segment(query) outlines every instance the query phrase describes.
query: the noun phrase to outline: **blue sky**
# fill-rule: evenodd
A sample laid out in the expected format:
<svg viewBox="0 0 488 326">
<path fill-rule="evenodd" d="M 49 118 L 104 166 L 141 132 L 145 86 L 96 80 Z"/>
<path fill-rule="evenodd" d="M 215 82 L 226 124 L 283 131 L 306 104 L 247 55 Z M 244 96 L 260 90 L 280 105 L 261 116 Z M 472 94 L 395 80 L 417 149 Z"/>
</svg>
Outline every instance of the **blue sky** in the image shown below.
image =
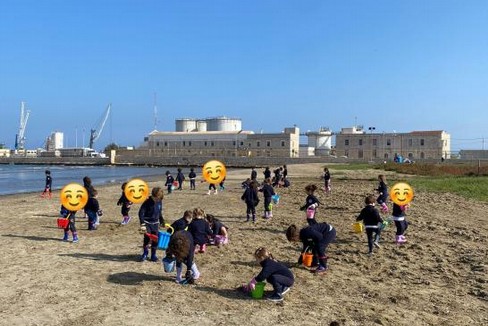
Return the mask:
<svg viewBox="0 0 488 326">
<path fill-rule="evenodd" d="M 113 115 L 95 147 L 99 149 L 111 141 L 124 145 L 139 145 L 145 135 L 154 128 L 153 105 L 155 92 L 158 105 L 158 130 L 174 130 L 174 119 L 184 117 L 200 118 L 218 116 L 240 117 L 246 130 L 276 132 L 295 124 L 303 131 L 328 127 L 335 131 L 357 124 L 375 127 L 377 132 L 425 130 L 445 130 L 451 134 L 453 150 L 482 147 L 484 138 L 488 147 L 488 0 L 362 0 L 312 1 L 261 0 L 233 1 L 94 0 L 72 1 L 0 0 L 0 141 L 13 148 L 19 122 L 20 101 L 25 101 L 31 112 L 26 131 L 28 149 L 39 147 L 52 130 L 64 131 L 68 146 L 82 145 L 82 134 L 88 144 L 88 132 L 100 118 L 108 103 L 112 103 Z"/>
</svg>

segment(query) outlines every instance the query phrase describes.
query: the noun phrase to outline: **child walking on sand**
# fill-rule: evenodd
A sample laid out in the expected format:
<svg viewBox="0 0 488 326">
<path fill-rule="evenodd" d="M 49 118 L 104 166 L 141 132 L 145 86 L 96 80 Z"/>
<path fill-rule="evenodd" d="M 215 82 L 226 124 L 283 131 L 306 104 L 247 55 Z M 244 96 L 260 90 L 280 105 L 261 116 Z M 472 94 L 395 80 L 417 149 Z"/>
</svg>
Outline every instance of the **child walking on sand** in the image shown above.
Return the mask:
<svg viewBox="0 0 488 326">
<path fill-rule="evenodd" d="M 190 181 L 190 190 L 195 190 L 196 188 L 196 173 L 194 172 L 194 168 L 191 168 L 188 176 Z"/>
<path fill-rule="evenodd" d="M 206 244 L 209 238 L 213 234 L 208 223 L 205 219 L 205 212 L 200 208 L 195 208 L 193 212 L 194 217 L 188 227 L 188 231 L 191 233 L 194 240 L 195 250 L 198 250 L 198 252 L 203 253 L 206 251 Z"/>
<path fill-rule="evenodd" d="M 148 257 L 148 247 L 151 242 L 151 255 L 150 260 L 154 262 L 158 262 L 158 257 L 156 256 L 157 242 L 151 239 L 149 235 L 158 236 L 159 228 L 160 225 L 165 226 L 163 215 L 162 213 L 163 205 L 162 201 L 164 197 L 163 190 L 159 187 L 152 188 L 151 196 L 144 201 L 140 208 L 138 213 L 141 227 L 140 228 L 140 232 L 144 234 L 143 243 L 143 253 L 141 257 L 141 261 L 145 261 Z"/>
<path fill-rule="evenodd" d="M 96 230 L 99 224 L 99 216 L 102 216 L 102 211 L 100 208 L 99 203 L 97 198 L 98 194 L 98 192 L 96 189 L 92 189 L 91 194 L 88 199 L 87 203 L 84 208 L 86 214 L 88 218 L 88 230 Z"/>
<path fill-rule="evenodd" d="M 174 233 L 170 240 L 167 252 L 169 256 L 175 257 L 176 261 L 176 282 L 180 284 L 191 284 L 200 277 L 200 273 L 198 269 L 196 263 L 193 262 L 195 246 L 194 248 L 194 240 L 190 232 L 182 230 Z M 184 279 L 182 276 L 183 264 L 185 264 L 187 268 Z"/>
<path fill-rule="evenodd" d="M 127 184 L 127 182 L 124 182 L 121 187 L 122 191 L 121 197 L 119 199 L 117 203 L 118 206 L 121 206 L 121 212 L 123 219 L 121 223 L 121 225 L 126 225 L 130 222 L 131 218 L 129 215 L 129 213 L 132 203 L 126 196 L 124 191 Z"/>
<path fill-rule="evenodd" d="M 408 205 L 403 205 L 401 206 L 395 203 L 393 205 L 392 214 L 392 218 L 395 224 L 396 228 L 396 243 L 398 244 L 402 244 L 406 242 L 408 242 L 407 241 L 404 235 L 408 227 L 408 223 L 405 217 L 406 215 L 405 211 L 408 209 Z"/>
<path fill-rule="evenodd" d="M 255 181 L 251 181 L 248 188 L 246 188 L 242 196 L 241 195 L 241 200 L 245 201 L 246 205 L 246 210 L 247 218 L 246 222 L 249 222 L 252 217 L 252 222 L 256 222 L 256 209 L 255 209 L 259 202 L 258 194 L 257 189 L 257 184 Z"/>
<path fill-rule="evenodd" d="M 329 170 L 327 167 L 324 167 L 322 178 L 324 179 L 324 190 L 327 194 L 331 192 L 331 178 Z"/>
<path fill-rule="evenodd" d="M 379 205 L 381 205 L 381 210 L 383 213 L 387 213 L 388 211 L 387 201 L 388 197 L 388 190 L 386 182 L 386 178 L 384 175 L 380 174 L 378 177 L 379 183 L 378 187 L 376 190 L 379 194 L 379 195 L 376 200 Z"/>
<path fill-rule="evenodd" d="M 373 246 L 380 247 L 379 243 L 380 239 L 381 227 L 383 221 L 378 210 L 374 207 L 375 205 L 375 201 L 374 196 L 370 195 L 365 198 L 365 207 L 361 210 L 360 214 L 355 221 L 363 221 L 366 231 L 368 242 L 368 255 L 371 255 L 373 252 Z"/>
<path fill-rule="evenodd" d="M 320 202 L 314 194 L 317 189 L 318 189 L 316 185 L 312 184 L 308 184 L 305 188 L 307 195 L 305 202 L 305 204 L 299 209 L 302 211 L 306 211 L 306 216 L 308 225 L 316 224 L 317 222 L 315 218 L 316 211 L 320 204 Z"/>
<path fill-rule="evenodd" d="M 252 278 L 248 284 L 243 286 L 243 289 L 247 291 L 252 291 L 258 282 L 268 281 L 273 287 L 273 294 L 267 299 L 271 301 L 278 302 L 283 301 L 283 295 L 287 293 L 294 284 L 294 276 L 290 269 L 283 264 L 274 259 L 271 253 L 265 247 L 260 247 L 255 252 L 254 256 L 257 262 L 261 265 L 262 269 L 259 274 Z"/>
<path fill-rule="evenodd" d="M 52 198 L 52 181 L 51 172 L 48 170 L 46 170 L 45 173 L 45 186 L 44 190 L 40 196 L 44 198 L 46 195 L 50 198 Z"/>
<path fill-rule="evenodd" d="M 65 241 L 69 241 L 69 233 L 71 230 L 72 236 L 72 243 L 78 243 L 79 241 L 78 235 L 75 223 L 76 221 L 76 211 L 70 211 L 63 207 L 65 206 L 61 206 L 61 208 L 60 213 L 62 217 L 66 218 L 70 221 L 64 230 L 64 236 L 62 240 Z"/>
<path fill-rule="evenodd" d="M 167 192 L 168 194 L 172 193 L 173 187 L 174 187 L 173 182 L 174 184 L 174 179 L 170 172 L 171 171 L 166 171 L 165 176 L 166 174 L 166 181 L 165 185 L 167 188 Z"/>
<path fill-rule="evenodd" d="M 271 184 L 271 179 L 270 178 L 266 179 L 265 178 L 263 185 L 259 191 L 263 193 L 264 201 L 264 218 L 268 219 L 272 217 L 273 217 L 272 212 L 272 206 L 271 201 L 272 203 L 272 196 L 276 194 L 275 193 L 273 186 Z"/>
</svg>

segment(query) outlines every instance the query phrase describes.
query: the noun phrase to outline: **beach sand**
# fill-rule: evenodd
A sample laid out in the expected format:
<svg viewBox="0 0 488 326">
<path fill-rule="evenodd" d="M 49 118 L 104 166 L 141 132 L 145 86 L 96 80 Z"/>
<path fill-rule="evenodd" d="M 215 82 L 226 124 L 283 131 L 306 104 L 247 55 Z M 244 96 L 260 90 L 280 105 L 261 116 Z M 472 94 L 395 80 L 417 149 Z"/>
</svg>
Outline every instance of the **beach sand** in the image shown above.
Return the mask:
<svg viewBox="0 0 488 326">
<path fill-rule="evenodd" d="M 245 223 L 245 205 L 240 199 L 242 192 L 239 184 L 250 174 L 250 170 L 231 170 L 227 176 L 226 190 L 216 195 L 206 195 L 207 183 L 199 183 L 195 192 L 186 188 L 164 197 L 164 216 L 169 223 L 180 217 L 186 209 L 200 207 L 220 218 L 230 229 L 230 244 L 221 248 L 210 247 L 205 254 L 196 254 L 195 260 L 202 275 L 195 285 L 184 286 L 174 283 L 174 274 L 163 273 L 161 263 L 139 262 L 142 241 L 137 214 L 140 205 L 134 204 L 131 210 L 132 220 L 128 226 L 120 226 L 120 207 L 115 205 L 121 193 L 120 184 L 98 187 L 100 204 L 104 212 L 99 229 L 91 232 L 86 230 L 87 222 L 78 215 L 79 243 L 61 242 L 63 231 L 55 227 L 60 204 L 57 190 L 52 200 L 39 198 L 39 193 L 0 197 L 0 325 L 248 325 L 328 325 L 334 320 L 344 325 L 488 325 L 487 251 L 488 237 L 488 204 L 462 198 L 452 194 L 417 192 L 407 218 L 411 222 L 407 234 L 408 243 L 399 247 L 394 242 L 394 227 L 390 226 L 383 234 L 381 248 L 368 258 L 365 234 L 353 234 L 351 225 L 363 205 L 364 196 L 373 192 L 377 185 L 378 170 L 356 171 L 339 171 L 331 164 L 332 192 L 328 197 L 320 190 L 317 197 L 325 204 L 319 208 L 316 220 L 329 222 L 337 229 L 338 241 L 329 246 L 329 271 L 324 275 L 316 276 L 303 267 L 295 266 L 299 253 L 300 245 L 287 242 L 283 231 L 291 224 L 306 225 L 305 214 L 299 210 L 305 199 L 304 186 L 310 183 L 322 184 L 319 178 L 323 166 L 319 164 L 289 165 L 290 188 L 278 188 L 282 201 L 274 207 L 274 218 L 270 220 L 259 218 L 256 224 Z M 297 282 L 281 303 L 252 299 L 235 289 L 260 271 L 253 258 L 254 250 L 265 245 L 278 260 L 290 265 Z M 409 177 L 387 174 L 389 184 Z M 160 181 L 149 181 L 150 187 L 164 184 L 162 170 Z M 262 215 L 262 199 L 258 207 Z M 272 291 L 268 283 L 266 295 Z"/>
</svg>

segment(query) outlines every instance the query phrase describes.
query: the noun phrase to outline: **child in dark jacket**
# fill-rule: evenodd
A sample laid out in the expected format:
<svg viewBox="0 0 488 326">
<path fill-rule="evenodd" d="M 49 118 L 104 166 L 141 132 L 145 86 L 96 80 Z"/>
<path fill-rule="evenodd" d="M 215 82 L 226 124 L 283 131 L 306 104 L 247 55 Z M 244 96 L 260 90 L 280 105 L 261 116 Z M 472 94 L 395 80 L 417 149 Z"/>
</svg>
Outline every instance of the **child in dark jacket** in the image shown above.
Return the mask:
<svg viewBox="0 0 488 326">
<path fill-rule="evenodd" d="M 389 209 L 388 208 L 387 203 L 386 203 L 388 199 L 388 188 L 386 182 L 386 178 L 383 174 L 378 176 L 379 184 L 377 189 L 375 189 L 379 194 L 379 195 L 376 200 L 379 205 L 381 205 L 381 210 L 383 213 L 387 213 Z"/>
<path fill-rule="evenodd" d="M 63 206 L 61 206 L 60 213 L 61 216 L 68 219 L 70 221 L 69 222 L 66 228 L 64 228 L 64 236 L 62 240 L 64 241 L 68 241 L 69 239 L 69 231 L 73 232 L 72 233 L 72 242 L 77 244 L 79 240 L 76 227 L 75 225 L 76 219 L 76 211 L 70 211 Z"/>
<path fill-rule="evenodd" d="M 184 175 L 181 168 L 178 168 L 177 171 L 176 180 L 178 183 L 178 190 L 182 190 L 182 186 L 185 179 Z"/>
<path fill-rule="evenodd" d="M 310 225 L 316 224 L 317 222 L 315 218 L 316 211 L 320 204 L 320 202 L 316 196 L 314 194 L 317 189 L 318 189 L 316 185 L 312 184 L 305 186 L 305 190 L 307 194 L 307 196 L 305 202 L 305 204 L 299 209 L 306 212 L 307 223 Z"/>
<path fill-rule="evenodd" d="M 157 240 L 152 240 L 149 235 L 158 236 L 160 225 L 165 225 L 163 215 L 162 213 L 163 205 L 162 201 L 164 197 L 163 190 L 159 187 L 152 188 L 151 196 L 144 201 L 139 210 L 138 214 L 141 226 L 140 232 L 144 234 L 143 243 L 143 253 L 141 257 L 141 261 L 145 261 L 148 257 L 148 246 L 151 242 L 151 256 L 150 260 L 154 262 L 158 262 L 158 257 L 156 256 Z"/>
<path fill-rule="evenodd" d="M 190 188 L 191 190 L 195 190 L 196 188 L 196 173 L 194 172 L 194 168 L 191 168 L 188 176 L 190 181 Z"/>
<path fill-rule="evenodd" d="M 188 231 L 192 234 L 194 241 L 195 247 L 195 251 L 198 250 L 198 252 L 203 253 L 206 251 L 206 245 L 210 236 L 212 235 L 212 231 L 208 223 L 205 219 L 205 212 L 200 208 L 195 208 L 193 212 L 194 217 L 192 221 L 188 227 Z"/>
<path fill-rule="evenodd" d="M 194 262 L 194 240 L 190 232 L 183 230 L 174 233 L 170 240 L 167 252 L 169 255 L 175 257 L 176 261 L 176 282 L 180 284 L 193 284 L 195 280 L 200 277 L 200 273 L 197 266 Z M 185 278 L 182 277 L 182 271 L 183 267 L 182 264 L 186 264 L 187 270 L 185 274 Z"/>
<path fill-rule="evenodd" d="M 45 186 L 44 190 L 40 196 L 44 198 L 47 194 L 48 195 L 50 199 L 52 196 L 52 181 L 51 172 L 48 170 L 46 170 L 45 173 L 46 178 L 45 181 Z"/>
<path fill-rule="evenodd" d="M 123 217 L 123 219 L 121 223 L 121 225 L 125 225 L 129 223 L 131 219 L 129 215 L 129 213 L 132 203 L 126 196 L 124 191 L 127 184 L 127 182 L 124 182 L 121 187 L 122 191 L 121 197 L 119 199 L 117 203 L 118 206 L 121 206 L 121 213 Z"/>
<path fill-rule="evenodd" d="M 102 216 L 102 211 L 100 208 L 99 203 L 97 199 L 98 193 L 96 189 L 92 189 L 91 193 L 87 202 L 87 203 L 84 208 L 86 215 L 87 213 L 88 221 L 88 230 L 96 230 L 99 224 L 99 216 Z"/>
<path fill-rule="evenodd" d="M 245 201 L 246 205 L 247 222 L 249 222 L 251 218 L 254 223 L 256 220 L 256 207 L 259 202 L 257 187 L 257 183 L 255 181 L 251 181 L 248 188 L 246 189 L 241 197 L 242 200 Z"/>
<path fill-rule="evenodd" d="M 311 265 L 315 265 L 318 261 L 318 267 L 312 272 L 317 273 L 322 273 L 327 271 L 327 259 L 326 252 L 328 245 L 336 239 L 336 230 L 330 224 L 324 223 L 315 223 L 299 230 L 295 225 L 292 225 L 287 229 L 286 234 L 288 240 L 294 242 L 298 241 L 302 242 L 303 246 L 301 254 L 298 260 L 298 264 L 302 264 L 302 254 L 306 252 L 307 248 L 312 250 L 314 256 L 314 260 Z"/>
<path fill-rule="evenodd" d="M 264 218 L 268 219 L 272 217 L 273 217 L 272 212 L 272 206 L 271 204 L 272 200 L 272 196 L 276 194 L 275 193 L 273 186 L 271 184 L 271 179 L 267 178 L 269 179 L 265 179 L 263 185 L 259 191 L 263 193 L 264 201 Z"/>
<path fill-rule="evenodd" d="M 272 285 L 274 292 L 267 300 L 278 302 L 283 301 L 283 295 L 287 293 L 294 284 L 294 276 L 290 269 L 281 263 L 275 260 L 270 252 L 266 248 L 262 247 L 256 250 L 254 255 L 256 260 L 262 267 L 262 269 L 258 275 L 252 278 L 248 284 L 243 286 L 244 290 L 251 291 L 255 288 L 256 283 L 266 281 Z"/>
<path fill-rule="evenodd" d="M 380 247 L 379 243 L 380 239 L 381 227 L 383 221 L 378 210 L 374 207 L 375 205 L 375 201 L 374 196 L 370 195 L 365 198 L 365 207 L 361 211 L 356 221 L 360 221 L 362 220 L 365 226 L 368 242 L 368 253 L 370 256 L 373 252 L 373 245 L 379 248 Z M 372 238 L 374 234 L 374 239 Z"/>
<path fill-rule="evenodd" d="M 173 232 L 175 233 L 182 230 L 187 230 L 193 218 L 193 211 L 191 210 L 186 210 L 184 213 L 183 217 L 175 221 L 171 224 L 172 229 L 173 227 Z"/>
<path fill-rule="evenodd" d="M 405 211 L 408 209 L 408 205 L 403 205 L 401 206 L 395 203 L 393 205 L 392 214 L 392 218 L 395 224 L 396 228 L 396 243 L 398 244 L 402 244 L 406 242 L 408 242 L 407 241 L 404 235 L 406 230 L 407 230 L 408 224 L 407 220 L 406 219 L 406 215 Z"/>
<path fill-rule="evenodd" d="M 174 187 L 173 182 L 174 184 L 174 179 L 170 172 L 171 171 L 166 171 L 166 173 L 165 174 L 167 179 L 166 180 L 165 187 L 166 185 L 168 194 L 172 193 L 173 187 Z"/>
<path fill-rule="evenodd" d="M 206 218 L 207 222 L 208 222 L 213 234 L 212 235 L 213 244 L 218 245 L 216 246 L 224 245 L 228 244 L 228 229 L 219 219 L 215 218 L 215 216 L 211 214 L 206 214 Z"/>
</svg>

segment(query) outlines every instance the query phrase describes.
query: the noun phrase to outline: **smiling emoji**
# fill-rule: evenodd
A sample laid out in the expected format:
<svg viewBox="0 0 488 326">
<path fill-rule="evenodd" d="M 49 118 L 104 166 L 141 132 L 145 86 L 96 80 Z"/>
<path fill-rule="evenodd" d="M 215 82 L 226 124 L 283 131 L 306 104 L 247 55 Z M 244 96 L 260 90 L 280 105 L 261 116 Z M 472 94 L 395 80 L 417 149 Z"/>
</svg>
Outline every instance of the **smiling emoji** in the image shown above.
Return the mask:
<svg viewBox="0 0 488 326">
<path fill-rule="evenodd" d="M 202 172 L 204 179 L 209 183 L 214 184 L 218 184 L 223 181 L 226 176 L 226 169 L 225 165 L 221 162 L 216 160 L 213 160 L 206 162 L 203 167 Z"/>
<path fill-rule="evenodd" d="M 394 184 L 390 191 L 390 197 L 395 204 L 402 206 L 408 204 L 413 198 L 414 194 L 413 190 L 409 184 L 401 182 L 399 183 Z"/>
<path fill-rule="evenodd" d="M 76 183 L 72 183 L 63 187 L 60 194 L 61 202 L 63 207 L 70 211 L 76 211 L 82 209 L 86 204 L 88 200 L 88 193 L 86 189 L 81 185 Z"/>
<path fill-rule="evenodd" d="M 145 200 L 146 200 L 149 195 L 149 189 L 145 181 L 144 181 L 140 179 L 131 179 L 126 185 L 124 189 L 124 193 L 128 200 L 134 203 L 141 203 Z"/>
</svg>

